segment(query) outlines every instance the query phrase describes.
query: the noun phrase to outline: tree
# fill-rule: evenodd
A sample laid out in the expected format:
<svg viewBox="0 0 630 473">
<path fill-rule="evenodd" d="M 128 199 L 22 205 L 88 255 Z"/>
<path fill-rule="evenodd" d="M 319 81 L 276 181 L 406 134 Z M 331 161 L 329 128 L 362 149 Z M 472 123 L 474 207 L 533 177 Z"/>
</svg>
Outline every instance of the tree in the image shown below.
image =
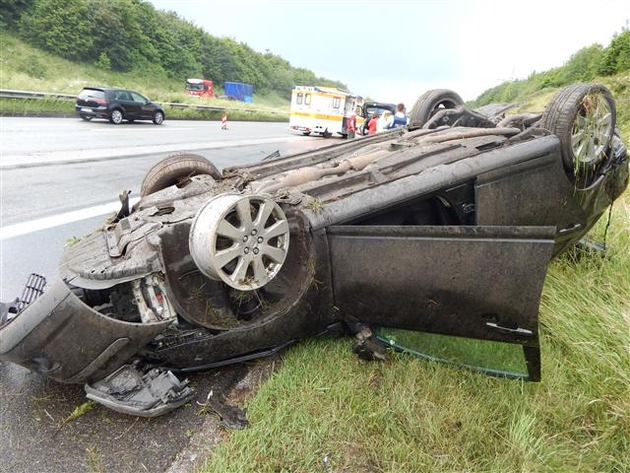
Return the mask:
<svg viewBox="0 0 630 473">
<path fill-rule="evenodd" d="M 2 13 L 0 16 L 0 26 L 10 29 L 15 29 L 17 26 L 20 18 L 25 11 L 33 4 L 34 0 L 0 0 L 0 10 Z"/>
<path fill-rule="evenodd" d="M 310 70 L 293 68 L 289 62 L 268 52 L 259 53 L 246 44 L 227 38 L 215 38 L 173 12 L 157 11 L 148 1 L 139 0 L 0 0 L 2 15 L 0 23 L 4 25 L 16 25 L 21 36 L 32 44 L 67 59 L 95 64 L 102 68 L 118 71 L 140 70 L 181 79 L 199 76 L 218 82 L 234 81 L 252 84 L 257 91 L 275 91 L 288 98 L 294 85 L 327 85 L 346 89 L 340 82 L 318 77 Z"/>
<path fill-rule="evenodd" d="M 588 82 L 596 77 L 599 66 L 603 53 L 603 47 L 597 43 L 593 45 L 583 48 L 571 56 L 571 57 L 564 67 L 564 76 L 563 85 L 575 82 Z"/>
<path fill-rule="evenodd" d="M 609 47 L 604 52 L 598 70 L 600 74 L 608 76 L 629 70 L 630 70 L 630 30 L 624 29 L 621 34 L 615 35 Z"/>
<path fill-rule="evenodd" d="M 34 45 L 68 59 L 79 60 L 89 58 L 89 53 L 92 47 L 93 39 L 91 33 L 92 29 L 89 12 L 86 2 L 79 0 L 38 0 L 21 16 L 18 26 L 20 35 Z"/>
<path fill-rule="evenodd" d="M 201 75 L 202 71 L 201 57 L 202 41 L 203 32 L 190 23 L 181 19 L 172 11 L 161 15 L 158 21 L 159 25 L 153 33 L 154 38 L 159 37 L 158 47 L 160 52 L 160 60 L 163 68 L 170 77 L 195 77 Z"/>
<path fill-rule="evenodd" d="M 128 71 L 136 69 L 145 69 L 149 65 L 158 61 L 159 53 L 151 42 L 138 19 L 145 18 L 145 13 L 141 9 L 141 5 L 133 0 L 110 0 L 106 2 L 99 0 L 90 0 L 85 2 L 89 7 L 92 30 L 93 43 L 89 54 L 90 58 L 97 59 L 104 52 L 110 60 L 111 68 L 118 71 Z"/>
</svg>

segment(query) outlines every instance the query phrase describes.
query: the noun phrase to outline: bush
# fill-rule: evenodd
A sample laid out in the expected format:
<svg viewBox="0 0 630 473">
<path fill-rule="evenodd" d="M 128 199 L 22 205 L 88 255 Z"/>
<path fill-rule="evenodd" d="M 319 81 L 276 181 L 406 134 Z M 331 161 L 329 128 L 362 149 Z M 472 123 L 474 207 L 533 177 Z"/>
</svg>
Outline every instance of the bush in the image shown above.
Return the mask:
<svg viewBox="0 0 630 473">
<path fill-rule="evenodd" d="M 95 66 L 101 69 L 108 70 L 112 69 L 111 68 L 111 62 L 108 56 L 105 52 L 101 52 L 98 58 L 95 62 Z"/>
<path fill-rule="evenodd" d="M 630 70 L 630 30 L 625 29 L 621 34 L 615 36 L 611 42 L 610 46 L 606 50 L 603 55 L 598 71 L 601 75 L 609 76 Z"/>
</svg>

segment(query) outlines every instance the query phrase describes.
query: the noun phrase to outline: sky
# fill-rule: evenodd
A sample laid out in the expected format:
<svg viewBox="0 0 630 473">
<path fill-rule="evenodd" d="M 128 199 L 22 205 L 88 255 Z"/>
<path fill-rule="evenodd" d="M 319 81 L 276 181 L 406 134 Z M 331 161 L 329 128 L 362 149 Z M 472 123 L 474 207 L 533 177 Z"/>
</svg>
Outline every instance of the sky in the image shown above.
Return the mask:
<svg viewBox="0 0 630 473">
<path fill-rule="evenodd" d="M 149 0 L 157 10 L 173 11 L 215 37 L 229 37 L 262 53 L 268 51 L 289 61 L 292 66 L 309 69 L 320 77 L 341 81 L 355 94 L 386 102 L 404 102 L 409 110 L 418 96 L 430 89 L 446 88 L 456 91 L 465 101 L 474 99 L 484 91 L 506 81 L 526 78 L 533 72 L 541 72 L 562 65 L 581 48 L 597 43 L 607 47 L 615 33 L 620 33 L 630 20 L 630 0 L 530 0 L 518 2 L 506 0 L 226 0 L 218 2 L 202 0 Z"/>
</svg>

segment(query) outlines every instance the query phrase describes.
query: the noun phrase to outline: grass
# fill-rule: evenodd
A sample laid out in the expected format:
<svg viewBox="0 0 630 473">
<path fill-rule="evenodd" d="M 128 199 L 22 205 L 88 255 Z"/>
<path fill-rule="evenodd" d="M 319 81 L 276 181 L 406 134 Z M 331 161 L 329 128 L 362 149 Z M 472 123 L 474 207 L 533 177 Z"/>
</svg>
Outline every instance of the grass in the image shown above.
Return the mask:
<svg viewBox="0 0 630 473">
<path fill-rule="evenodd" d="M 205 462 L 202 472 L 461 472 L 625 472 L 630 470 L 630 190 L 614 206 L 607 235 L 608 255 L 564 255 L 552 263 L 545 284 L 540 311 L 543 380 L 539 383 L 497 379 L 393 352 L 385 363 L 367 363 L 353 355 L 349 339 L 322 339 L 305 341 L 284 353 L 282 365 L 246 404 L 251 427 L 243 431 L 226 432 L 226 439 Z M 591 232 L 592 238 L 603 239 L 607 221 L 606 214 Z"/>
</svg>

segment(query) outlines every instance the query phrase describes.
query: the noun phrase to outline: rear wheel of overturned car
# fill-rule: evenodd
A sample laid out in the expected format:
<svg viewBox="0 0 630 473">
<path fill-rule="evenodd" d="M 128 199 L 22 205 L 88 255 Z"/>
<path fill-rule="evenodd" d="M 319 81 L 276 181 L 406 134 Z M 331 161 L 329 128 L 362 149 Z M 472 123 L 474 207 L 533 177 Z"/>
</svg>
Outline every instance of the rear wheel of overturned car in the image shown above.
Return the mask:
<svg viewBox="0 0 630 473">
<path fill-rule="evenodd" d="M 232 288 L 243 291 L 250 291 L 262 288 L 276 276 L 284 264 L 288 252 L 290 231 L 287 217 L 279 205 L 271 198 L 257 195 L 221 194 L 210 199 L 198 212 L 191 227 L 189 237 L 189 248 L 194 261 L 199 270 L 210 279 L 222 281 Z"/>
<path fill-rule="evenodd" d="M 160 111 L 156 111 L 153 115 L 153 120 L 152 118 L 153 123 L 157 125 L 161 125 L 163 123 L 164 119 L 164 113 Z"/>
<path fill-rule="evenodd" d="M 552 100 L 547 107 L 540 122 L 540 126 L 552 132 L 560 139 L 563 164 L 569 176 L 578 188 L 588 187 L 596 179 L 598 172 L 605 160 L 614 133 L 616 121 L 616 114 L 615 103 L 609 90 L 604 86 L 597 84 L 576 84 L 561 90 Z"/>
<path fill-rule="evenodd" d="M 151 168 L 146 175 L 141 185 L 141 196 L 145 196 L 174 185 L 179 184 L 193 176 L 203 174 L 209 175 L 219 181 L 222 177 L 218 169 L 208 160 L 204 157 L 200 155 L 189 153 L 183 153 L 170 156 L 160 161 Z"/>
<path fill-rule="evenodd" d="M 409 127 L 414 128 L 421 128 L 424 124 L 428 122 L 431 117 L 440 110 L 456 108 L 464 103 L 460 96 L 456 92 L 446 89 L 434 89 L 426 92 L 418 98 L 410 113 L 409 123 Z"/>
<path fill-rule="evenodd" d="M 111 112 L 109 120 L 112 124 L 116 124 L 117 125 L 123 122 L 123 114 L 121 110 L 119 109 L 115 109 Z"/>
</svg>

